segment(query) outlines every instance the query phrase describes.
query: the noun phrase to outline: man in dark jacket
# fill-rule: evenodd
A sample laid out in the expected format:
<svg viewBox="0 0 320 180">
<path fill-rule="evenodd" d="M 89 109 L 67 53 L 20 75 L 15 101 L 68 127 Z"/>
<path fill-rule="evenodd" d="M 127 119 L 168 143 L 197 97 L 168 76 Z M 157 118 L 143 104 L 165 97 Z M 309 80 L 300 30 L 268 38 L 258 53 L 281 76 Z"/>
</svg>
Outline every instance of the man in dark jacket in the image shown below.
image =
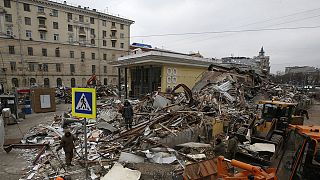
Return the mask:
<svg viewBox="0 0 320 180">
<path fill-rule="evenodd" d="M 228 144 L 226 157 L 229 159 L 235 159 L 235 156 L 238 149 L 238 143 L 239 143 L 238 139 L 235 134 L 231 134 L 230 137 L 229 141 L 228 139 Z"/>
<path fill-rule="evenodd" d="M 73 157 L 74 150 L 75 148 L 74 143 L 77 139 L 77 138 L 73 136 L 69 130 L 65 130 L 65 134 L 62 138 L 60 142 L 60 146 L 57 148 L 57 152 L 58 151 L 63 148 L 63 149 L 65 153 L 65 157 L 66 165 L 68 166 L 72 166 L 71 162 Z"/>
<path fill-rule="evenodd" d="M 126 125 L 126 129 L 130 129 L 132 128 L 133 114 L 133 109 L 131 105 L 127 99 L 124 103 L 124 106 L 122 110 L 122 115 L 125 120 Z"/>
<path fill-rule="evenodd" d="M 214 148 L 213 147 L 213 152 L 214 152 L 216 157 L 219 156 L 224 156 L 225 154 L 226 149 L 224 144 L 220 138 L 217 138 L 216 140 L 216 144 Z"/>
</svg>

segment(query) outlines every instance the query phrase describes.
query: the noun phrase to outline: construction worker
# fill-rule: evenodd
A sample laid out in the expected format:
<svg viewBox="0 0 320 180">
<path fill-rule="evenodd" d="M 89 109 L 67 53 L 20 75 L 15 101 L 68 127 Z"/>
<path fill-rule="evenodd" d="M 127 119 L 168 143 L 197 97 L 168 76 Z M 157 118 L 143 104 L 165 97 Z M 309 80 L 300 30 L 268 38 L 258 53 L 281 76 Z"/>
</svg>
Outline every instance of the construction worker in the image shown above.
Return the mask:
<svg viewBox="0 0 320 180">
<path fill-rule="evenodd" d="M 238 149 L 238 144 L 239 142 L 237 137 L 233 132 L 230 136 L 230 139 L 228 140 L 228 144 L 226 157 L 229 159 L 235 159 L 235 156 Z"/>
<path fill-rule="evenodd" d="M 125 120 L 126 128 L 127 130 L 132 128 L 133 114 L 133 109 L 129 101 L 127 100 L 125 100 L 124 105 L 124 107 L 122 109 L 122 115 Z"/>
<path fill-rule="evenodd" d="M 216 144 L 213 150 L 213 153 L 214 151 L 216 157 L 220 156 L 224 156 L 225 155 L 225 151 L 226 151 L 225 145 L 222 141 L 221 138 L 217 138 L 216 140 Z"/>
<path fill-rule="evenodd" d="M 74 166 L 71 164 L 75 147 L 74 144 L 74 142 L 78 139 L 72 135 L 70 131 L 66 129 L 65 132 L 65 133 L 60 142 L 60 146 L 57 148 L 57 152 L 58 151 L 63 148 L 63 149 L 65 153 L 65 157 L 66 165 L 69 166 Z"/>
</svg>

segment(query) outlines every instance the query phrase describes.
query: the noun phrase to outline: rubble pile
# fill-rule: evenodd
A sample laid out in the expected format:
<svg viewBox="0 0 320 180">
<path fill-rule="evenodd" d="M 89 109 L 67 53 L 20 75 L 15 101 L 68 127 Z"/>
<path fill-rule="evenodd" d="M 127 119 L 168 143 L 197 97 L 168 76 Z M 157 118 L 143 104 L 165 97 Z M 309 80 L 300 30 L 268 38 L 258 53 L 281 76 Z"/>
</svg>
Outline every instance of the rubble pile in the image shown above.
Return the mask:
<svg viewBox="0 0 320 180">
<path fill-rule="evenodd" d="M 56 116 L 52 123 L 31 128 L 21 142 L 27 145 L 41 145 L 36 150 L 26 150 L 25 156 L 30 165 L 22 179 L 51 179 L 60 175 L 69 175 L 76 179 L 84 179 L 85 173 L 84 149 L 85 145 L 84 140 L 86 135 L 88 140 L 88 155 L 89 175 L 91 179 L 116 179 L 115 177 L 123 176 L 127 179 L 173 179 L 181 175 L 188 164 L 195 163 L 216 157 L 212 150 L 215 137 L 225 138 L 230 132 L 236 132 L 245 124 L 257 117 L 257 110 L 256 101 L 274 98 L 288 102 L 295 102 L 307 98 L 293 87 L 276 85 L 269 82 L 264 76 L 260 76 L 252 72 L 243 72 L 239 70 L 218 69 L 204 73 L 202 78 L 191 90 L 186 86 L 182 84 L 175 87 L 169 95 L 156 92 L 147 95 L 141 100 L 129 100 L 134 110 L 133 129 L 125 129 L 125 123 L 121 115 L 122 103 L 116 95 L 116 90 L 106 87 L 97 87 L 97 93 L 100 99 L 97 105 L 97 118 L 85 120 L 73 117 L 69 111 L 60 116 Z M 76 167 L 64 167 L 64 151 L 55 151 L 64 133 L 64 129 L 68 129 L 79 139 L 76 144 L 76 148 L 74 160 Z M 68 93 L 60 90 L 61 97 L 66 98 Z M 87 134 L 84 134 L 84 126 L 87 126 Z"/>
</svg>

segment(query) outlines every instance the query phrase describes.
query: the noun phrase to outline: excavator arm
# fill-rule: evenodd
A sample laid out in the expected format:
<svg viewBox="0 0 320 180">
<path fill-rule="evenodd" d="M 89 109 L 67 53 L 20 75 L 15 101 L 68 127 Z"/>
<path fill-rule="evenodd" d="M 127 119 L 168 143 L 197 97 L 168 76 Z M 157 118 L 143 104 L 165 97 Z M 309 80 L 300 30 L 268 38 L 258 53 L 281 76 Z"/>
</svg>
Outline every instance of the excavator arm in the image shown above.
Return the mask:
<svg viewBox="0 0 320 180">
<path fill-rule="evenodd" d="M 271 168 L 265 169 L 265 170 L 258 166 L 254 166 L 240 161 L 234 160 L 230 160 L 226 159 L 222 156 L 218 156 L 218 177 L 225 180 L 254 180 L 277 180 L 277 178 L 275 174 L 276 173 L 276 169 L 275 168 Z M 228 162 L 234 167 L 241 169 L 245 170 L 243 171 L 233 175 L 229 173 L 227 168 L 223 165 L 223 161 L 227 161 Z"/>
</svg>

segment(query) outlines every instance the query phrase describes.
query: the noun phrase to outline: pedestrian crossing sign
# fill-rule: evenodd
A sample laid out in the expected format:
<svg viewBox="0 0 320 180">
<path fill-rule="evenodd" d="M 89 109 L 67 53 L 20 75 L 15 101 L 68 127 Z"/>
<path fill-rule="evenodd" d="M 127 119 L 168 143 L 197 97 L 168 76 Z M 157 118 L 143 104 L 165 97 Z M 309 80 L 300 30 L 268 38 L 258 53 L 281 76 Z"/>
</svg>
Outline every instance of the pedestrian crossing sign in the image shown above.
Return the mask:
<svg viewBox="0 0 320 180">
<path fill-rule="evenodd" d="M 72 88 L 72 116 L 78 117 L 89 118 L 96 118 L 96 90 L 93 88 Z"/>
</svg>

